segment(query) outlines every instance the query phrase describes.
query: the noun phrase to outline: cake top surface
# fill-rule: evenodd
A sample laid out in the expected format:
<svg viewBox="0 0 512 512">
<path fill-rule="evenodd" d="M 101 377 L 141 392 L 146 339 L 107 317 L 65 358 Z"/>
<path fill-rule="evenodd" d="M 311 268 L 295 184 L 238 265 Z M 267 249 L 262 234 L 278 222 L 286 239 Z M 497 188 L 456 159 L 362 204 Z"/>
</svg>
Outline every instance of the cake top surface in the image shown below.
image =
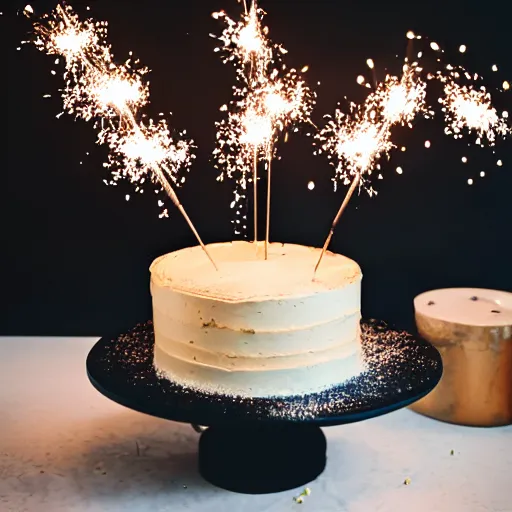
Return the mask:
<svg viewBox="0 0 512 512">
<path fill-rule="evenodd" d="M 150 268 L 153 283 L 187 293 L 227 301 L 266 300 L 298 297 L 342 288 L 361 279 L 361 271 L 357 263 L 347 257 L 329 252 L 325 254 L 314 280 L 313 275 L 314 268 L 321 253 L 321 249 L 292 244 L 270 243 L 268 250 L 268 260 L 264 260 L 264 247 L 261 241 L 257 246 L 253 243 L 243 241 L 209 244 L 207 248 L 218 267 L 218 272 L 213 266 L 199 246 L 184 249 L 163 255 L 155 260 Z"/>
<path fill-rule="evenodd" d="M 463 325 L 496 327 L 501 326 L 512 326 L 512 294 L 504 291 L 474 288 L 450 288 L 429 291 L 418 295 L 414 300 L 415 310 L 421 314 L 434 319 Z"/>
</svg>

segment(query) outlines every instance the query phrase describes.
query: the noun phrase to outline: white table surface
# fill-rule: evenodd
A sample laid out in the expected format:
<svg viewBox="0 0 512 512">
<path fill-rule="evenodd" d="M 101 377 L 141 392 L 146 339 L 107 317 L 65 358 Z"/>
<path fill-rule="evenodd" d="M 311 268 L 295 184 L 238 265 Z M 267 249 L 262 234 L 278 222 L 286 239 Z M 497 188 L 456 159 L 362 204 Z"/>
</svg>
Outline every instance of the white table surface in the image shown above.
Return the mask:
<svg viewBox="0 0 512 512">
<path fill-rule="evenodd" d="M 95 338 L 0 338 L 0 511 L 32 512 L 87 511 L 101 512 L 120 511 L 178 512 L 183 511 L 276 512 L 280 511 L 351 512 L 512 512 L 512 427 L 481 429 L 461 427 L 440 423 L 405 410 L 360 423 L 324 429 L 328 442 L 328 463 L 325 472 L 309 485 L 312 493 L 299 505 L 293 499 L 302 489 L 267 495 L 241 495 L 218 489 L 202 480 L 196 468 L 198 434 L 188 425 L 161 420 L 129 410 L 106 399 L 89 384 L 85 371 L 85 358 Z M 403 485 L 406 478 L 410 479 L 410 485 Z"/>
</svg>

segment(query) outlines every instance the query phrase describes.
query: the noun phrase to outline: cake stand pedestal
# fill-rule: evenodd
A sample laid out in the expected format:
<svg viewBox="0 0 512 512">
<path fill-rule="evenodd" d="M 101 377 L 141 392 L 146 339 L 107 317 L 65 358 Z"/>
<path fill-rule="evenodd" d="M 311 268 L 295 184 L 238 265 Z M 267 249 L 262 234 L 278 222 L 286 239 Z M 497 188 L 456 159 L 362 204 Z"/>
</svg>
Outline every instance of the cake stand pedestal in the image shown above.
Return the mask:
<svg viewBox="0 0 512 512">
<path fill-rule="evenodd" d="M 323 472 L 326 462 L 326 439 L 320 427 L 338 425 L 365 420 L 408 406 L 426 395 L 435 387 L 442 375 L 442 363 L 438 351 L 424 340 L 391 329 L 381 322 L 370 321 L 361 323 L 363 356 L 367 367 L 365 372 L 341 385 L 321 393 L 285 398 L 246 398 L 202 393 L 158 377 L 153 365 L 154 334 L 151 322 L 140 324 L 125 334 L 102 338 L 91 350 L 87 359 L 87 373 L 92 384 L 101 393 L 115 402 L 143 413 L 171 420 L 205 426 L 199 440 L 199 470 L 203 478 L 216 486 L 236 492 L 256 494 L 282 491 L 305 485 Z"/>
<path fill-rule="evenodd" d="M 199 471 L 203 478 L 216 486 L 232 491 L 253 494 L 267 493 L 283 491 L 304 485 L 313 480 L 324 471 L 326 463 L 326 439 L 320 427 L 311 424 L 267 425 L 256 424 L 244 426 L 234 425 L 230 427 L 210 427 L 202 433 L 199 442 Z"/>
</svg>

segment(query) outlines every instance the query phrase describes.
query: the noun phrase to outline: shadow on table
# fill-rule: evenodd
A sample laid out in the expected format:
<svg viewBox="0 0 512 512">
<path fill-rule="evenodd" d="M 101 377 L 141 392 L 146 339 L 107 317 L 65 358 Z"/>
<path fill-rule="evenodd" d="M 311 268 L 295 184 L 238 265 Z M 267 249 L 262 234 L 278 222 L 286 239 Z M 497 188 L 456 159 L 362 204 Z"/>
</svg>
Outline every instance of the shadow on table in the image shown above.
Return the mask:
<svg viewBox="0 0 512 512">
<path fill-rule="evenodd" d="M 6 493 L 12 496 L 45 499 L 58 495 L 61 501 L 71 499 L 93 504 L 97 501 L 123 504 L 149 496 L 162 502 L 176 498 L 176 494 L 188 494 L 200 489 L 200 494 L 207 496 L 216 491 L 214 487 L 204 481 L 199 475 L 197 466 L 198 434 L 188 425 L 171 422 L 127 411 L 116 411 L 77 422 L 61 422 L 52 426 L 40 425 L 19 425 L 19 429 L 5 433 L 9 439 L 8 451 L 0 456 L 0 473 Z"/>
<path fill-rule="evenodd" d="M 190 487 L 196 488 L 211 487 L 199 475 L 197 466 L 198 434 L 194 432 L 191 426 L 137 415 L 135 421 L 133 413 L 121 413 L 116 416 L 97 421 L 89 426 L 92 436 L 84 441 L 82 447 L 76 446 L 81 456 L 77 459 L 72 457 L 75 463 L 71 468 L 75 479 L 79 479 L 81 491 L 87 494 L 122 493 L 128 488 L 136 490 L 142 494 L 163 492 L 167 493 L 186 490 Z"/>
</svg>

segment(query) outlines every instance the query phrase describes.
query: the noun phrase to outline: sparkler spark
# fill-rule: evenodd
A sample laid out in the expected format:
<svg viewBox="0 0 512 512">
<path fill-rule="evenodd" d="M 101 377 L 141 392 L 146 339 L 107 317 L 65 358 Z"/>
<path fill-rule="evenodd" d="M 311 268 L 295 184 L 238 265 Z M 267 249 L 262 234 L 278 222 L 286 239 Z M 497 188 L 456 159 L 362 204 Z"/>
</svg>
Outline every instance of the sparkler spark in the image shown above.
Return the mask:
<svg viewBox="0 0 512 512">
<path fill-rule="evenodd" d="M 420 79 L 417 71 L 413 68 L 406 65 L 401 80 L 394 76 L 388 76 L 375 93 L 375 102 L 381 106 L 384 119 L 391 125 L 398 124 L 412 126 L 411 124 L 415 117 L 421 114 L 427 117 L 433 113 L 427 109 L 426 102 L 426 82 Z"/>
<path fill-rule="evenodd" d="M 123 70 L 118 76 L 99 76 L 97 83 L 91 84 L 92 88 L 87 95 L 96 100 L 99 109 L 107 109 L 111 108 L 119 113 L 123 113 L 127 109 L 134 105 L 142 106 L 146 104 L 149 92 L 147 86 L 140 81 L 138 77 L 126 76 L 127 72 Z"/>
<path fill-rule="evenodd" d="M 179 186 L 183 179 L 178 178 L 178 170 L 188 165 L 193 155 L 190 155 L 188 143 L 182 140 L 173 141 L 172 136 L 165 120 L 160 120 L 157 124 L 150 120 L 147 126 L 141 123 L 131 130 L 103 130 L 98 136 L 101 143 L 107 143 L 111 149 L 108 162 L 104 166 L 112 169 L 112 174 L 114 181 L 125 178 L 134 183 L 144 183 L 146 176 L 159 181 L 159 176 L 154 173 L 155 162 L 159 162 L 159 167 L 174 184 Z"/>
<path fill-rule="evenodd" d="M 234 62 L 241 80 L 263 82 L 269 66 L 273 60 L 274 51 L 281 48 L 276 45 L 272 45 L 267 38 L 268 30 L 262 26 L 262 19 L 265 13 L 262 9 L 258 7 L 256 1 L 253 1 L 250 10 L 242 15 L 241 21 L 237 22 L 232 19 L 223 11 L 212 13 L 213 18 L 224 20 L 226 26 L 220 36 L 211 35 L 223 43 L 223 47 L 216 47 L 215 52 L 224 52 L 223 63 Z M 281 49 L 282 53 L 286 52 Z"/>
<path fill-rule="evenodd" d="M 379 126 L 372 122 L 366 120 L 356 126 L 355 130 L 347 130 L 343 127 L 339 129 L 337 145 L 337 152 L 338 156 L 353 165 L 354 169 L 358 172 L 369 171 L 371 165 L 380 154 L 388 150 L 393 146 L 391 142 L 388 134 L 381 135 Z"/>
<path fill-rule="evenodd" d="M 109 52 L 106 46 L 99 43 L 106 38 L 107 30 L 107 24 L 90 20 L 81 21 L 70 6 L 63 6 L 59 5 L 52 15 L 45 17 L 46 24 L 35 22 L 35 31 L 38 36 L 34 42 L 39 49 L 49 54 L 64 55 L 68 67 L 75 67 L 83 57 L 83 51 L 92 50 L 97 53 Z M 25 11 L 28 16 L 34 11 Z"/>
<path fill-rule="evenodd" d="M 245 61 L 249 61 L 252 54 L 256 54 L 263 51 L 267 45 L 265 38 L 262 32 L 261 26 L 258 15 L 256 4 L 253 4 L 248 15 L 247 22 L 238 33 L 235 43 L 238 48 L 240 48 L 243 53 L 243 57 Z"/>
<path fill-rule="evenodd" d="M 272 137 L 273 131 L 272 121 L 270 117 L 259 113 L 255 110 L 249 110 L 243 113 L 242 121 L 242 131 L 240 137 L 240 143 L 255 149 L 264 146 L 269 143 Z"/>
<path fill-rule="evenodd" d="M 67 112 L 88 121 L 93 119 L 97 122 L 99 120 L 110 120 L 111 129 L 118 130 L 118 126 L 114 127 L 115 120 L 127 118 L 131 125 L 130 119 L 137 113 L 139 109 L 147 104 L 149 93 L 148 85 L 142 81 L 142 75 L 146 73 L 147 69 L 132 70 L 124 66 L 119 66 L 106 72 L 91 68 L 85 73 L 69 75 L 66 87 L 62 96 L 64 109 Z"/>
<path fill-rule="evenodd" d="M 273 157 L 274 145 L 283 131 L 292 124 L 308 120 L 314 104 L 314 95 L 294 69 L 280 80 L 274 72 L 265 85 L 250 91 L 243 89 L 237 90 L 238 98 L 232 101 L 229 107 L 222 107 L 221 111 L 228 111 L 227 118 L 217 123 L 217 147 L 214 151 L 215 160 L 222 172 L 219 179 L 223 180 L 225 176 L 245 182 L 248 173 L 253 172 L 251 168 L 253 155 L 256 150 L 259 159 L 267 160 Z"/>
<path fill-rule="evenodd" d="M 278 69 L 274 69 L 266 83 L 261 87 L 255 91 L 255 95 L 263 97 L 264 109 L 266 114 L 272 121 L 278 131 L 283 131 L 291 124 L 310 122 L 310 116 L 315 103 L 316 96 L 307 85 L 302 76 L 302 71 L 300 74 L 293 68 L 280 79 Z"/>
<path fill-rule="evenodd" d="M 388 155 L 393 146 L 390 129 L 395 124 L 411 126 L 413 121 L 420 113 L 427 118 L 433 114 L 426 106 L 426 82 L 420 79 L 414 67 L 404 65 L 402 78 L 388 75 L 367 98 L 363 106 L 359 107 L 351 103 L 351 113 L 347 115 L 338 109 L 325 127 L 315 136 L 321 145 L 316 154 L 325 153 L 336 169 L 334 179 L 335 191 L 338 181 L 348 185 L 356 176 L 361 187 L 366 185 L 365 174 L 370 175 L 373 167 L 381 156 Z M 372 196 L 376 191 L 370 186 L 366 186 L 368 193 Z"/>
<path fill-rule="evenodd" d="M 44 52 L 65 57 L 65 85 L 62 96 L 65 111 L 87 120 L 95 119 L 95 127 L 99 129 L 98 142 L 109 146 L 110 152 L 105 167 L 111 168 L 114 182 L 123 177 L 142 185 L 146 176 L 162 187 L 182 214 L 211 262 L 216 267 L 191 221 L 185 211 L 168 179 L 178 186 L 184 179 L 178 180 L 177 175 L 180 169 L 188 169 L 194 157 L 190 152 L 193 143 L 182 140 L 175 142 L 166 121 L 142 123 L 137 120 L 139 109 L 147 103 L 149 94 L 148 85 L 143 80 L 143 76 L 148 72 L 147 68 L 134 68 L 130 59 L 121 65 L 116 65 L 107 40 L 107 23 L 89 19 L 82 22 L 71 7 L 58 5 L 51 14 L 34 23 L 36 47 Z"/>
<path fill-rule="evenodd" d="M 462 86 L 452 82 L 444 85 L 444 96 L 438 100 L 443 106 L 446 123 L 445 133 L 461 139 L 465 130 L 469 133 L 474 132 L 477 136 L 476 144 L 483 145 L 485 140 L 491 146 L 495 145 L 496 137 L 504 137 L 511 132 L 505 120 L 507 115 L 500 117 L 491 103 L 491 94 L 484 89 L 479 90 L 466 86 Z"/>
<path fill-rule="evenodd" d="M 335 168 L 335 175 L 333 179 L 336 191 L 338 181 L 348 185 L 357 175 L 361 185 L 365 184 L 365 174 L 371 174 L 373 165 L 383 154 L 387 154 L 394 146 L 390 137 L 389 125 L 383 121 L 377 122 L 375 118 L 375 110 L 366 111 L 365 106 L 361 107 L 352 104 L 349 116 L 337 108 L 334 115 L 315 137 L 322 143 L 316 154 L 326 153 L 327 157 Z M 367 187 L 367 191 L 371 195 L 375 192 L 372 187 Z"/>
</svg>

